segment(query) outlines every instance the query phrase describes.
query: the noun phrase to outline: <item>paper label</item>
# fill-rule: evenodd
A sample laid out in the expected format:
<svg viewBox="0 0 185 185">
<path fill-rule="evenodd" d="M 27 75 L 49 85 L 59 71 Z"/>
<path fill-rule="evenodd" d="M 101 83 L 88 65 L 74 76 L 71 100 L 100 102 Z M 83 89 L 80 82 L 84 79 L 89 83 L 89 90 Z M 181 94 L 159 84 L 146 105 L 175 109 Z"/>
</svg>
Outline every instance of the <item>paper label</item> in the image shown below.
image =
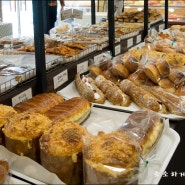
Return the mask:
<svg viewBox="0 0 185 185">
<path fill-rule="evenodd" d="M 57 75 L 53 78 L 54 84 L 54 89 L 58 88 L 60 86 L 65 83 L 68 79 L 68 73 L 67 69 Z"/>
<path fill-rule="evenodd" d="M 12 106 L 14 106 L 19 103 L 29 99 L 32 98 L 32 89 L 30 88 L 24 91 L 12 98 Z"/>
<path fill-rule="evenodd" d="M 103 58 L 103 53 L 100 54 L 95 56 L 94 57 L 94 61 L 95 65 L 98 65 L 99 63 Z"/>
<path fill-rule="evenodd" d="M 131 38 L 127 40 L 127 48 L 130 48 L 133 44 L 133 38 Z"/>
<path fill-rule="evenodd" d="M 136 43 L 140 43 L 141 41 L 141 35 L 138 35 L 136 38 Z"/>
<path fill-rule="evenodd" d="M 164 24 L 160 24 L 159 27 L 159 31 L 160 31 L 164 30 L 165 26 Z"/>
<path fill-rule="evenodd" d="M 77 9 L 73 9 L 73 17 L 78 19 L 82 19 L 83 15 L 83 11 Z"/>
<path fill-rule="evenodd" d="M 115 55 L 117 55 L 121 53 L 121 45 L 117 45 L 116 47 L 115 45 Z"/>
<path fill-rule="evenodd" d="M 88 61 L 84 61 L 86 62 L 83 62 L 77 65 L 77 72 L 81 73 L 79 74 L 84 73 L 88 71 Z"/>
<path fill-rule="evenodd" d="M 72 18 L 73 12 L 72 14 L 72 9 L 66 9 L 68 10 L 63 10 L 61 13 L 61 20 L 63 20 L 67 19 Z"/>
</svg>

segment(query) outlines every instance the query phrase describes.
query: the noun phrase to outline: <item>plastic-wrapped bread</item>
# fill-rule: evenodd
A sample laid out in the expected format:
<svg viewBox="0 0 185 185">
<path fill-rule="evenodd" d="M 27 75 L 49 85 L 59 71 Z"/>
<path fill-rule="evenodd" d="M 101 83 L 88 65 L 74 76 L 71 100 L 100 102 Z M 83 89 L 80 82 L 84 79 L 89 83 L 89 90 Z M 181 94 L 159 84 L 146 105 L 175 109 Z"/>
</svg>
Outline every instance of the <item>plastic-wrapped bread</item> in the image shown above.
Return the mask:
<svg viewBox="0 0 185 185">
<path fill-rule="evenodd" d="M 7 176 L 8 178 L 9 168 L 9 163 L 8 162 L 4 160 L 0 160 L 0 184 L 4 184 L 5 183 Z"/>
<path fill-rule="evenodd" d="M 84 131 L 83 127 L 73 122 L 57 122 L 46 132 L 42 135 L 39 141 L 40 145 L 40 149 L 41 163 L 46 169 L 54 173 L 65 183 L 71 185 L 83 184 L 83 172 L 82 149 L 82 136 Z"/>
<path fill-rule="evenodd" d="M 118 130 L 119 131 L 123 131 L 127 133 L 133 137 L 139 144 L 141 146 L 142 152 L 142 157 L 144 157 L 151 152 L 154 147 L 157 143 L 162 133 L 164 126 L 164 120 L 156 113 L 152 111 L 148 111 L 143 110 L 139 111 L 136 111 L 130 114 L 126 121 L 122 125 Z"/>
<path fill-rule="evenodd" d="M 176 95 L 170 92 L 169 92 L 162 88 L 158 86 L 148 87 L 150 86 L 143 86 L 143 88 L 144 88 L 154 95 L 166 106 L 170 113 L 178 115 L 185 116 L 185 100 L 183 98 Z"/>
<path fill-rule="evenodd" d="M 153 94 L 139 86 L 138 86 L 131 81 L 127 79 L 124 79 L 120 84 L 120 89 L 126 94 L 130 96 L 132 101 L 138 105 L 139 107 L 155 111 L 156 112 L 163 113 L 163 114 L 167 113 L 167 111 L 166 107 L 162 102 L 162 101 L 155 97 Z M 153 86 L 148 86 L 151 87 Z"/>
<path fill-rule="evenodd" d="M 88 100 L 90 102 L 103 104 L 105 101 L 105 97 L 102 91 L 96 86 L 95 82 L 91 77 L 83 75 L 81 77 L 79 72 L 78 74 L 77 72 L 75 79 L 75 85 L 77 89 L 81 96 Z"/>
<path fill-rule="evenodd" d="M 2 104 L 0 104 L 0 144 L 3 144 L 4 146 L 4 135 L 2 131 L 2 129 L 8 120 L 10 118 L 16 114 L 17 114 L 17 113 L 13 107 L 11 106 L 6 105 Z"/>
<path fill-rule="evenodd" d="M 40 137 L 44 132 L 45 131 L 49 129 L 51 125 L 51 121 L 45 116 L 39 113 L 34 113 L 24 112 L 15 115 L 11 118 L 9 120 L 4 126 L 2 130 L 5 136 L 5 145 L 7 149 L 16 154 L 22 156 L 26 156 L 38 162 L 40 161 L 39 152 L 39 143 L 38 141 Z"/>
<path fill-rule="evenodd" d="M 19 113 L 27 111 L 32 112 L 44 113 L 56 105 L 60 103 L 64 102 L 64 98 L 61 96 L 55 93 L 41 93 L 43 94 L 38 94 L 30 99 L 26 100 L 27 101 L 21 102 L 19 103 L 14 106 L 14 109 Z"/>
<path fill-rule="evenodd" d="M 140 148 L 137 142 L 127 134 L 122 132 L 118 132 L 114 132 L 106 133 L 101 132 L 96 136 L 85 136 L 83 140 L 84 144 L 83 150 L 84 168 L 84 184 L 109 184 L 113 185 L 124 184 L 138 184 L 138 172 L 140 156 Z"/>
<path fill-rule="evenodd" d="M 114 105 L 125 106 L 129 106 L 131 102 L 130 97 L 124 93 L 119 89 L 119 87 L 109 80 L 108 80 L 101 75 L 100 75 L 96 77 L 95 81 L 96 85 L 100 88 L 105 95 L 108 100 Z"/>
</svg>

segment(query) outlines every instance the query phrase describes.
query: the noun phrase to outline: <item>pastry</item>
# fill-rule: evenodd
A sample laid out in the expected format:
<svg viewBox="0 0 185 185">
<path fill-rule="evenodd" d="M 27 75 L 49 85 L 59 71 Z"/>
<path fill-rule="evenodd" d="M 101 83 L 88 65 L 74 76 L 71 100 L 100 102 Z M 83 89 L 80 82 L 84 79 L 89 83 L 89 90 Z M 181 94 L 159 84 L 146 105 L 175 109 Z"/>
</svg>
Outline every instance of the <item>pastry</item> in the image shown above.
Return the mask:
<svg viewBox="0 0 185 185">
<path fill-rule="evenodd" d="M 66 122 L 67 121 L 71 121 L 75 122 L 80 123 L 88 116 L 91 110 L 91 104 L 89 101 L 82 97 L 74 97 L 72 98 L 67 100 L 62 103 L 59 104 L 54 107 L 46 112 L 45 113 L 45 114 L 48 118 L 54 122 L 58 121 L 62 121 Z"/>
<path fill-rule="evenodd" d="M 138 182 L 137 170 L 139 166 L 140 154 L 140 150 L 137 143 L 127 134 L 122 132 L 118 132 L 114 131 L 115 132 L 105 133 L 101 132 L 96 136 L 89 137 L 85 138 L 83 151 L 84 163 L 84 184 L 110 184 L 114 185 L 121 184 L 137 184 Z"/>
<path fill-rule="evenodd" d="M 163 114 L 167 113 L 167 110 L 165 105 L 157 98 L 151 93 L 139 86 L 138 86 L 131 81 L 127 79 L 124 79 L 120 84 L 120 89 L 126 94 L 132 98 L 130 99 L 140 107 L 148 110 L 152 110 L 156 112 L 163 113 Z M 147 87 L 151 87 L 153 86 L 149 86 Z"/>
<path fill-rule="evenodd" d="M 119 131 L 123 131 L 127 133 L 133 137 L 139 144 L 141 146 L 142 152 L 142 157 L 144 157 L 151 152 L 153 148 L 156 144 L 160 137 L 162 133 L 164 125 L 164 120 L 156 113 L 152 111 L 146 111 L 142 110 L 140 111 L 136 111 L 130 114 L 130 115 L 127 119 L 118 130 Z"/>
<path fill-rule="evenodd" d="M 55 93 L 41 93 L 43 94 L 38 94 L 34 96 L 30 99 L 26 100 L 15 105 L 14 108 L 18 113 L 25 112 L 25 111 L 34 112 L 43 113 L 50 109 L 56 105 L 63 102 L 64 100 L 65 99 L 61 96 Z"/>
<path fill-rule="evenodd" d="M 154 64 L 148 64 L 144 67 L 144 71 L 146 75 L 149 79 L 151 79 L 152 82 L 157 83 L 158 83 L 159 79 L 160 81 L 160 76 L 158 71 Z"/>
<path fill-rule="evenodd" d="M 4 135 L 2 131 L 2 129 L 8 120 L 10 118 L 16 114 L 17 114 L 17 113 L 13 107 L 11 106 L 6 105 L 2 104 L 0 104 L 0 144 L 4 145 Z"/>
<path fill-rule="evenodd" d="M 39 152 L 39 143 L 38 141 L 40 137 L 44 132 L 45 131 L 49 129 L 51 125 L 51 121 L 45 116 L 39 113 L 34 113 L 24 112 L 15 115 L 9 119 L 9 121 L 5 124 L 3 129 L 2 130 L 5 136 L 5 145 L 7 149 L 16 154 L 22 156 L 26 156 L 38 162 L 40 161 Z"/>
<path fill-rule="evenodd" d="M 95 81 L 96 85 L 100 88 L 105 95 L 108 100 L 114 105 L 125 106 L 129 106 L 131 102 L 130 97 L 124 93 L 119 89 L 119 87 L 109 80 L 108 80 L 101 75 L 100 75 L 96 77 Z"/>
<path fill-rule="evenodd" d="M 155 86 L 151 87 L 145 86 L 144 88 L 146 89 L 159 99 L 162 103 L 166 106 L 170 113 L 182 116 L 185 116 L 185 103 L 184 99 L 176 95 L 169 92 L 158 86 Z"/>
<path fill-rule="evenodd" d="M 82 156 L 82 136 L 84 131 L 83 127 L 73 122 L 57 122 L 46 132 L 42 135 L 39 141 L 40 145 L 41 161 L 42 166 L 43 166 L 48 170 L 54 173 L 65 183 L 69 185 L 77 184 L 81 185 L 83 181 L 83 168 L 82 163 L 83 165 Z"/>
<path fill-rule="evenodd" d="M 110 70 L 113 75 L 117 77 L 120 77 L 124 79 L 128 77 L 129 76 L 129 72 L 127 68 L 122 64 L 121 63 L 117 63 L 113 65 Z"/>
<path fill-rule="evenodd" d="M 105 101 L 105 97 L 103 93 L 96 85 L 94 80 L 90 77 L 84 75 L 80 76 L 80 73 L 77 73 L 75 79 L 75 84 L 78 91 L 82 97 L 86 99 L 90 102 L 103 104 Z"/>
</svg>

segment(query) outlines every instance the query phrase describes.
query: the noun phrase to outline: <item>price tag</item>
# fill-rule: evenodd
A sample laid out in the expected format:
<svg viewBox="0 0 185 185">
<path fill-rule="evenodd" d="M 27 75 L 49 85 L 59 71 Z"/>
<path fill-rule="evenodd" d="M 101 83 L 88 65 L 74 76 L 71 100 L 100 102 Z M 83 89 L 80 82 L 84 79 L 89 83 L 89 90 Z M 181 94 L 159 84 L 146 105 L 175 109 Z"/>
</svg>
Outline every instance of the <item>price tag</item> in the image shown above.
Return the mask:
<svg viewBox="0 0 185 185">
<path fill-rule="evenodd" d="M 164 30 L 165 26 L 164 24 L 160 24 L 159 27 L 159 31 L 160 31 Z"/>
<path fill-rule="evenodd" d="M 69 71 L 65 70 L 64 71 L 60 73 L 53 78 L 54 84 L 54 89 L 58 88 L 60 86 L 65 83 L 68 79 L 68 72 Z"/>
<path fill-rule="evenodd" d="M 77 9 L 73 9 L 73 17 L 78 19 L 82 19 L 83 15 L 83 11 Z"/>
<path fill-rule="evenodd" d="M 131 38 L 127 40 L 127 48 L 130 48 L 133 44 L 133 38 Z"/>
<path fill-rule="evenodd" d="M 72 18 L 73 12 L 72 14 L 72 9 L 66 9 L 68 10 L 63 10 L 61 13 L 61 20 L 63 20 L 67 19 Z"/>
<path fill-rule="evenodd" d="M 29 99 L 32 98 L 32 89 L 30 88 L 24 91 L 12 98 L 12 106 L 14 106 L 19 103 Z"/>
<path fill-rule="evenodd" d="M 121 45 L 117 45 L 116 47 L 115 45 L 115 55 L 117 55 L 121 53 Z"/>
<path fill-rule="evenodd" d="M 140 43 L 141 41 L 141 35 L 138 35 L 136 38 L 136 43 Z"/>
<path fill-rule="evenodd" d="M 98 65 L 99 63 L 103 58 L 103 53 L 100 54 L 95 56 L 94 57 L 94 61 L 95 65 Z"/>
<path fill-rule="evenodd" d="M 88 61 L 84 61 L 86 62 L 83 62 L 77 65 L 77 72 L 81 73 L 80 74 L 88 71 Z"/>
</svg>

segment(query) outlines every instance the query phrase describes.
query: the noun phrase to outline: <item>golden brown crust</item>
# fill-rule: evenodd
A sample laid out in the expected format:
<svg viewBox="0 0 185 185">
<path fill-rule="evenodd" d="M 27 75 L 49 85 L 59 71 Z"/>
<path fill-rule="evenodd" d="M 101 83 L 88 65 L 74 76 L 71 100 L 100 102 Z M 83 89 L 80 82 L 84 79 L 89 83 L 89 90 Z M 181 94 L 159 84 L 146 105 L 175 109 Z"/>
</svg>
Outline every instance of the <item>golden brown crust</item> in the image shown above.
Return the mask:
<svg viewBox="0 0 185 185">
<path fill-rule="evenodd" d="M 160 80 L 160 76 L 158 71 L 156 67 L 154 67 L 156 66 L 152 64 L 148 64 L 144 67 L 144 71 L 147 77 L 151 79 L 152 82 L 156 83 Z"/>
<path fill-rule="evenodd" d="M 103 104 L 105 101 L 105 97 L 101 90 L 96 86 L 94 80 L 90 77 L 86 76 L 82 76 L 81 78 L 80 73 L 77 73 L 75 79 L 75 84 L 78 91 L 82 97 L 86 99 L 90 102 Z"/>
<path fill-rule="evenodd" d="M 159 86 L 172 93 L 174 93 L 176 91 L 175 84 L 167 78 L 162 78 L 164 79 L 161 79 L 158 83 Z"/>
<path fill-rule="evenodd" d="M 111 70 L 110 68 L 111 72 L 114 76 L 121 77 L 124 79 L 128 77 L 129 76 L 129 72 L 127 68 L 122 64 L 120 63 L 116 63 L 118 64 L 114 64 L 111 68 Z"/>
<path fill-rule="evenodd" d="M 90 76 L 92 76 L 94 78 L 101 74 L 102 72 L 102 70 L 100 69 L 101 68 L 95 65 L 90 65 L 89 68 Z"/>
<path fill-rule="evenodd" d="M 105 95 L 108 100 L 114 105 L 127 106 L 129 106 L 131 102 L 130 97 L 122 92 L 119 88 L 119 87 L 109 80 L 105 79 L 102 75 L 98 75 L 100 76 L 96 77 L 95 81 L 96 85 L 100 88 Z"/>
<path fill-rule="evenodd" d="M 124 79 L 120 84 L 120 89 L 125 93 L 130 96 L 134 103 L 135 102 L 139 107 L 143 108 L 155 111 L 155 112 L 166 113 L 167 113 L 167 110 L 164 104 L 157 98 L 149 92 L 141 87 L 139 86 L 138 86 L 131 81 L 127 79 Z M 151 86 L 150 86 L 148 87 L 153 87 Z"/>
<path fill-rule="evenodd" d="M 124 66 L 128 69 L 130 73 L 134 73 L 138 68 L 139 67 L 139 63 L 137 59 L 133 56 L 128 53 L 128 56 L 127 56 L 123 58 L 123 62 Z"/>
<path fill-rule="evenodd" d="M 58 121 L 72 121 L 77 122 L 85 117 L 89 113 L 91 109 L 91 105 L 89 101 L 82 97 L 74 97 L 70 99 L 65 101 L 62 103 L 57 105 L 45 113 L 46 116 L 50 118 L 49 119 L 53 121 L 53 122 Z"/>
<path fill-rule="evenodd" d="M 38 95 L 32 97 L 32 98 L 27 100 L 23 102 L 21 102 L 15 105 L 14 108 L 17 112 L 21 113 L 26 111 L 33 112 L 43 113 L 50 109 L 56 105 L 63 102 L 64 100 L 65 99 L 61 96 L 55 93 L 44 93 L 40 94 L 36 94 Z"/>
<path fill-rule="evenodd" d="M 162 78 L 168 77 L 168 76 L 170 73 L 170 67 L 168 63 L 164 60 L 157 60 L 155 63 L 156 68 L 158 69 L 159 73 Z"/>
<path fill-rule="evenodd" d="M 1 160 L 0 161 L 0 184 L 3 184 L 4 183 L 9 171 L 9 163 L 7 161 Z"/>
<path fill-rule="evenodd" d="M 169 75 L 168 76 L 169 80 L 170 80 L 177 86 L 179 86 L 181 84 L 183 77 L 184 79 L 184 75 L 181 71 L 175 70 L 171 70 Z"/>
</svg>

